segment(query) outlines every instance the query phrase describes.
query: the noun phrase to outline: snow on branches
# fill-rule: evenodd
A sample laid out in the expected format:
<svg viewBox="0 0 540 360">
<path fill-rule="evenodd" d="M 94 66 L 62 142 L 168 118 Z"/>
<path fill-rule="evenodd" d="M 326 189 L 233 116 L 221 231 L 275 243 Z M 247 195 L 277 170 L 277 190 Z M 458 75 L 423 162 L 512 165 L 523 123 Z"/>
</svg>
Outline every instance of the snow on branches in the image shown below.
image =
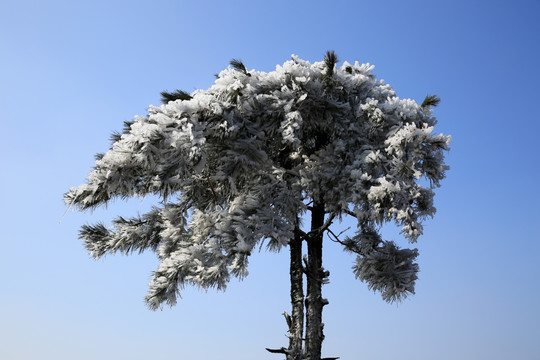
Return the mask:
<svg viewBox="0 0 540 360">
<path fill-rule="evenodd" d="M 213 87 L 188 94 L 180 91 L 162 94 L 165 105 L 149 107 L 147 115 L 137 117 L 115 136 L 111 148 L 103 155 L 98 156 L 85 184 L 72 188 L 65 195 L 65 202 L 83 210 L 106 204 L 112 199 L 155 194 L 163 198 L 162 206 L 153 208 L 148 214 L 132 219 L 117 218 L 110 230 L 103 225 L 83 226 L 79 235 L 89 251 L 96 259 L 108 253 L 153 250 L 162 261 L 151 280 L 146 302 L 154 310 L 164 303 L 174 304 L 179 291 L 185 284 L 223 289 L 231 276 L 244 277 L 247 273 L 248 258 L 255 245 L 265 242 L 275 251 L 288 244 L 295 230 L 296 219 L 309 209 L 308 202 L 314 198 L 325 203 L 325 212 L 334 216 L 353 214 L 357 219 L 360 234 L 371 233 L 371 237 L 357 236 L 342 243 L 358 255 L 354 273 L 371 288 L 380 291 L 387 302 L 399 299 L 413 292 L 418 266 L 413 263 L 417 250 L 400 250 L 393 242 L 384 242 L 372 234 L 385 221 L 395 221 L 401 226 L 403 235 L 414 243 L 422 233 L 422 219 L 434 215 L 433 190 L 445 176 L 444 151 L 448 150 L 449 136 L 432 134 L 436 121 L 430 109 L 439 102 L 436 97 L 420 105 L 409 99 L 399 99 L 391 87 L 371 74 L 372 65 L 346 62 L 339 68 L 331 61 L 311 63 L 294 57 L 271 72 L 248 71 L 239 60 L 218 75 Z"/>
</svg>

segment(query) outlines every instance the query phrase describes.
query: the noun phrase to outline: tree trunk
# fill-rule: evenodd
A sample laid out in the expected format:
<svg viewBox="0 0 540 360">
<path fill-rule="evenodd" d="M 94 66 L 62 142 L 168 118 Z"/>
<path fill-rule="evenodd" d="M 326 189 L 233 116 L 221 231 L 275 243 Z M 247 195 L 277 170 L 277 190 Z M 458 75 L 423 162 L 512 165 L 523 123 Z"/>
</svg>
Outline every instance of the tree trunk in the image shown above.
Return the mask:
<svg viewBox="0 0 540 360">
<path fill-rule="evenodd" d="M 304 324 L 304 301 L 303 282 L 302 259 L 302 239 L 298 228 L 296 227 L 294 237 L 290 242 L 290 270 L 291 292 L 290 290 L 292 309 L 292 314 L 290 320 L 288 320 L 289 326 L 289 348 L 286 360 L 303 360 L 303 354 L 302 347 Z"/>
<path fill-rule="evenodd" d="M 322 312 L 323 306 L 328 302 L 322 296 L 322 284 L 326 275 L 322 267 L 322 255 L 323 233 L 320 229 L 324 224 L 325 208 L 324 203 L 320 202 L 315 202 L 313 207 L 312 214 L 311 231 L 308 243 L 307 280 L 306 313 L 306 340 L 305 347 L 307 360 L 320 360 L 322 343 L 324 337 L 323 333 Z"/>
</svg>

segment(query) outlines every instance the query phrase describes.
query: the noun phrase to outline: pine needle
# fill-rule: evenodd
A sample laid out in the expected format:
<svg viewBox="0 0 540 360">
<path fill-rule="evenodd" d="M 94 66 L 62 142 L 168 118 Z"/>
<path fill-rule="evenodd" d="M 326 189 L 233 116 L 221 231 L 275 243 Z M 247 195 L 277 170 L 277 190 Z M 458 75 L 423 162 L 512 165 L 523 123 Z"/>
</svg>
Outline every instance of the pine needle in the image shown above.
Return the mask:
<svg viewBox="0 0 540 360">
<path fill-rule="evenodd" d="M 330 50 L 326 52 L 326 54 L 324 60 L 326 67 L 326 77 L 330 77 L 333 75 L 334 71 L 334 67 L 338 62 L 339 61 L 337 56 L 333 50 Z"/>
<path fill-rule="evenodd" d="M 250 74 L 249 74 L 245 66 L 241 60 L 239 59 L 233 59 L 230 61 L 230 65 L 236 70 L 244 73 L 245 75 L 250 76 L 252 75 Z"/>
<path fill-rule="evenodd" d="M 429 106 L 435 107 L 436 106 L 440 103 L 441 99 L 436 95 L 427 95 L 421 105 L 422 108 Z"/>
<path fill-rule="evenodd" d="M 160 94 L 162 95 L 161 101 L 164 105 L 171 101 L 180 100 L 188 100 L 192 99 L 192 96 L 188 93 L 184 91 L 178 89 L 173 92 L 162 91 Z"/>
<path fill-rule="evenodd" d="M 122 135 L 122 134 L 116 131 L 113 131 L 112 135 L 111 133 L 109 140 L 110 138 L 111 143 L 114 143 L 120 140 Z"/>
<path fill-rule="evenodd" d="M 123 128 L 122 133 L 125 134 L 130 132 L 131 130 L 131 126 L 133 125 L 133 121 L 124 121 L 123 124 Z"/>
</svg>

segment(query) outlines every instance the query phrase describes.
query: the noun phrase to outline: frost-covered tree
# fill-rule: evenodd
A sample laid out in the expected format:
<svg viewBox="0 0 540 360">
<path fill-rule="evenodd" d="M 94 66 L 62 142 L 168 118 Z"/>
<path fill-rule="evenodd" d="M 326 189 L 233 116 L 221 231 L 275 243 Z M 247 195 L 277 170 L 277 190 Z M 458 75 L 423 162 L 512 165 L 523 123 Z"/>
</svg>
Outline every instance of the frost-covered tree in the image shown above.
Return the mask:
<svg viewBox="0 0 540 360">
<path fill-rule="evenodd" d="M 162 106 L 150 106 L 147 114 L 126 123 L 122 133 L 113 134 L 111 148 L 104 154 L 99 154 L 85 184 L 72 188 L 65 195 L 65 203 L 84 211 L 107 203 L 112 199 L 158 194 L 163 200 L 149 212 L 133 219 L 117 218 L 110 227 L 100 224 L 83 226 L 79 233 L 84 245 L 96 259 L 110 253 L 153 250 L 161 261 L 150 282 L 146 302 L 152 310 L 164 304 L 174 305 L 181 289 L 186 285 L 223 289 L 232 276 L 239 278 L 246 276 L 249 256 L 261 244 L 274 251 L 289 247 L 292 314 L 285 313 L 290 341 L 288 347 L 269 351 L 286 354 L 288 360 L 320 360 L 323 337 L 322 309 L 328 303 L 320 290 L 330 274 L 322 266 L 323 236 L 342 244 L 345 250 L 357 255 L 353 273 L 371 289 L 380 292 L 386 302 L 399 301 L 413 292 L 418 270 L 416 249 L 400 249 L 395 243 L 381 239 L 380 225 L 391 220 L 400 225 L 403 236 L 413 244 L 422 233 L 421 221 L 434 215 L 433 190 L 445 176 L 444 151 L 448 150 L 449 136 L 433 134 L 435 120 L 431 111 L 440 99 L 429 95 L 420 106 L 414 100 L 398 98 L 392 88 L 371 74 L 372 65 L 346 62 L 338 68 L 335 53 L 328 52 L 323 62 L 310 63 L 295 56 L 272 72 L 248 71 L 241 61 L 233 60 L 230 67 L 218 74 L 214 85 L 207 90 L 164 92 Z M 331 224 L 349 215 L 357 221 L 357 230 L 354 236 L 343 238 L 331 231 Z M 300 218 L 308 218 L 312 221 L 309 230 L 301 226 Z M 307 245 L 307 254 L 303 255 L 303 243 Z M 304 278 L 308 285 L 304 294 Z"/>
</svg>

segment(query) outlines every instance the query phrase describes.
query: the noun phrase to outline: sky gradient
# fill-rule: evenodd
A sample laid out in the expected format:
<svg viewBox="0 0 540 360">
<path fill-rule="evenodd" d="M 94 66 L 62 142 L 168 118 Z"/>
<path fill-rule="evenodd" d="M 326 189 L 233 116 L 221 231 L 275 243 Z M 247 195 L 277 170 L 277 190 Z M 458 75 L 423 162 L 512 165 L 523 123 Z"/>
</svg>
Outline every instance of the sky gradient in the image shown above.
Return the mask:
<svg viewBox="0 0 540 360">
<path fill-rule="evenodd" d="M 185 288 L 177 307 L 152 313 L 143 302 L 150 276 L 159 263 L 153 254 L 113 256 L 94 262 L 76 239 L 80 225 L 145 212 L 153 199 L 116 201 L 107 208 L 85 213 L 66 211 L 61 196 L 71 187 L 83 183 L 93 163 L 95 153 L 108 150 L 110 134 L 135 115 L 144 115 L 149 104 L 158 105 L 161 90 L 208 88 L 232 58 L 241 58 L 248 69 L 271 71 L 295 54 L 311 62 L 322 60 L 326 51 L 334 49 L 341 61 L 374 63 L 373 73 L 393 86 L 398 96 L 422 101 L 426 94 L 436 93 L 443 99 L 435 114 L 439 121 L 434 131 L 452 135 L 451 151 L 446 156 L 451 169 L 434 199 L 438 213 L 425 223 L 425 233 L 418 241 L 420 273 L 415 295 L 400 304 L 389 305 L 354 277 L 351 268 L 355 258 L 330 241 L 325 242 L 323 263 L 330 272 L 330 284 L 322 288 L 330 303 L 324 310 L 325 336 L 322 356 L 340 356 L 341 360 L 440 359 L 539 360 L 540 356 L 540 287 L 539 183 L 540 0 L 497 1 L 330 1 L 152 1 L 0 1 L 0 149 L 2 156 L 0 223 L 0 358 L 8 360 L 101 360 L 174 358 L 196 360 L 226 359 L 249 360 L 281 359 L 281 355 L 267 353 L 264 348 L 286 346 L 286 325 L 281 313 L 289 310 L 288 253 L 256 253 L 251 257 L 250 274 L 243 282 L 231 281 L 226 293 Z M 407 245 L 392 224 L 384 229 L 385 238 Z M 339 232 L 354 224 L 342 223 L 333 228 Z"/>
</svg>

